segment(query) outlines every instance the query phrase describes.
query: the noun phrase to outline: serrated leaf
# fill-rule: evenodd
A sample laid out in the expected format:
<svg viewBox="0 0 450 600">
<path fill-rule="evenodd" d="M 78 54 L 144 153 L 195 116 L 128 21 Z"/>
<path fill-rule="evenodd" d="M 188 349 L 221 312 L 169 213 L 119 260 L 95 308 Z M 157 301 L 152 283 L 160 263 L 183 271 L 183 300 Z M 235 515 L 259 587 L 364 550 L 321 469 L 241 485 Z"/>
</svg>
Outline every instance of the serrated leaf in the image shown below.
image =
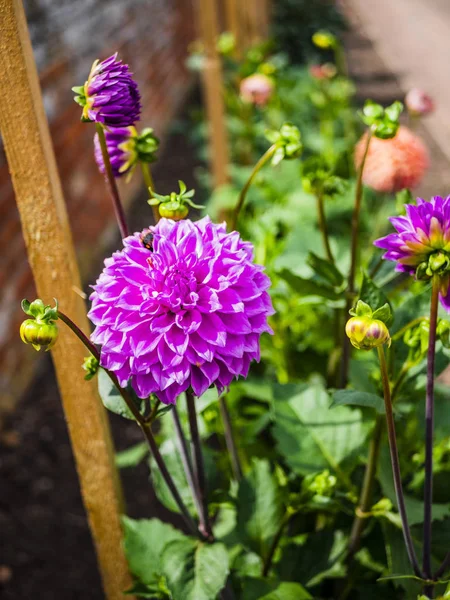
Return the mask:
<svg viewBox="0 0 450 600">
<path fill-rule="evenodd" d="M 284 268 L 277 274 L 288 283 L 295 292 L 301 296 L 318 296 L 333 300 L 337 300 L 340 296 L 334 289 L 330 287 L 312 280 L 301 277 L 295 274 L 288 269 Z"/>
<path fill-rule="evenodd" d="M 162 554 L 161 559 L 162 569 L 167 581 L 167 586 L 173 596 L 173 600 L 216 600 L 220 591 L 224 588 L 229 571 L 228 554 L 225 546 L 220 543 L 206 544 L 187 538 L 167 544 Z"/>
<path fill-rule="evenodd" d="M 279 402 L 274 404 L 276 420 L 273 430 L 274 437 L 277 441 L 279 450 L 293 470 L 302 475 L 330 468 L 335 472 L 340 470 L 339 465 L 354 456 L 365 441 L 371 425 L 363 421 L 361 411 L 343 406 L 330 410 L 330 397 L 320 383 L 316 383 L 304 391 L 291 397 L 287 402 Z M 343 477 L 344 473 L 340 472 L 338 476 Z"/>
<path fill-rule="evenodd" d="M 356 390 L 338 390 L 333 395 L 333 400 L 330 406 L 330 408 L 343 405 L 352 405 L 373 408 L 378 414 L 385 414 L 385 407 L 383 398 L 375 394 Z"/>
<path fill-rule="evenodd" d="M 158 585 L 162 573 L 161 558 L 165 547 L 172 542 L 186 539 L 183 533 L 168 524 L 156 519 L 145 519 L 135 520 L 128 517 L 123 517 L 122 521 L 124 532 L 124 546 L 125 552 L 131 573 L 142 583 L 146 585 Z"/>
<path fill-rule="evenodd" d="M 252 470 L 240 484 L 237 501 L 237 525 L 241 538 L 248 546 L 262 557 L 266 557 L 272 541 L 279 528 L 284 512 L 280 488 L 277 480 L 271 471 L 268 461 L 254 459 L 252 466 Z"/>
</svg>

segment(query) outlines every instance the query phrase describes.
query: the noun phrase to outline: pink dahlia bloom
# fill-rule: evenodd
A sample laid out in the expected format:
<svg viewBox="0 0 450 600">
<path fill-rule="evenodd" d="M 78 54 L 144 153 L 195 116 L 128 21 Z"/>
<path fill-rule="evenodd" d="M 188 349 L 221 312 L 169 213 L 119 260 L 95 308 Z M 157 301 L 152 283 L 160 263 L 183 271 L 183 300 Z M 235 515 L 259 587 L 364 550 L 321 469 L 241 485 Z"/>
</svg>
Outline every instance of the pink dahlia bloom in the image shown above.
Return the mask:
<svg viewBox="0 0 450 600">
<path fill-rule="evenodd" d="M 267 104 L 273 92 L 273 83 L 271 79 L 265 75 L 256 73 L 242 80 L 240 86 L 240 97 L 244 102 L 254 104 L 258 106 L 263 106 Z"/>
<path fill-rule="evenodd" d="M 333 64 L 329 63 L 323 64 L 314 64 L 309 67 L 309 71 L 311 76 L 316 79 L 320 80 L 333 78 L 337 72 L 336 68 Z"/>
<path fill-rule="evenodd" d="M 422 90 L 418 88 L 412 88 L 407 94 L 405 98 L 405 103 L 408 110 L 411 115 L 415 116 L 424 116 L 434 111 L 434 102 L 431 96 Z"/>
<path fill-rule="evenodd" d="M 375 137 L 371 139 L 363 173 L 363 183 L 379 192 L 397 192 L 403 189 L 415 188 L 421 182 L 430 162 L 427 149 L 419 137 L 414 134 L 407 127 L 401 126 L 394 138 L 384 140 Z M 362 136 L 355 149 L 355 165 L 358 169 L 364 153 L 367 137 L 367 133 Z"/>
<path fill-rule="evenodd" d="M 163 218 L 150 230 L 153 235 L 152 245 L 143 246 L 143 234 L 137 233 L 124 239 L 124 248 L 108 258 L 91 296 L 92 306 L 88 316 L 96 327 L 91 337 L 94 343 L 101 345 L 101 366 L 115 372 L 122 387 L 130 381 L 139 398 L 146 398 L 153 392 L 166 404 L 175 403 L 177 396 L 190 387 L 198 397 L 214 384 L 220 393 L 234 378 L 247 376 L 251 361 L 260 359 L 259 338 L 263 332 L 273 333 L 266 318 L 274 312 L 268 292 L 270 282 L 262 267 L 253 263 L 253 248 L 251 243 L 242 241 L 237 232 L 227 233 L 225 224 L 215 225 L 206 217 L 196 222 L 185 220 L 177 222 Z"/>
</svg>

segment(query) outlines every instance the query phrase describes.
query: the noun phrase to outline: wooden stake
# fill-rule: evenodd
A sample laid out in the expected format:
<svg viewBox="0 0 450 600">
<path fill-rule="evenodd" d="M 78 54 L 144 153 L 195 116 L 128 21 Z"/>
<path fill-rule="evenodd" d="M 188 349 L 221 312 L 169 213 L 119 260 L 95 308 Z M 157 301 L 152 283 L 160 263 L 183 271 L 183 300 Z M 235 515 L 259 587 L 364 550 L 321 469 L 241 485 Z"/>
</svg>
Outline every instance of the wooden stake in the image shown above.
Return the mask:
<svg viewBox="0 0 450 600">
<path fill-rule="evenodd" d="M 217 39 L 219 34 L 216 0 L 199 0 L 198 7 L 198 14 L 201 36 L 205 51 L 205 64 L 203 70 L 203 82 L 207 116 L 209 128 L 209 142 L 214 182 L 215 186 L 219 186 L 228 182 L 228 166 L 229 158 L 225 116 L 225 108 L 223 94 L 222 69 L 216 46 Z"/>
<path fill-rule="evenodd" d="M 225 0 L 226 29 L 234 35 L 236 46 L 236 56 L 239 58 L 241 54 L 241 13 L 239 4 L 240 0 Z"/>
<path fill-rule="evenodd" d="M 0 112 L 0 125 L 21 219 L 30 264 L 34 275 L 39 296 L 47 303 L 52 303 L 53 296 L 58 299 L 62 310 L 87 332 L 88 326 L 84 302 L 73 290 L 81 287 L 79 275 L 60 183 L 45 114 L 24 11 L 20 0 L 0 0 L 0 21 L 2 25 L 0 44 L 0 84 L 4 99 Z M 52 353 L 80 482 L 82 494 L 96 549 L 106 597 L 110 600 L 123 600 L 123 591 L 130 587 L 131 581 L 121 543 L 123 538 L 120 523 L 122 499 L 118 477 L 114 464 L 114 453 L 105 411 L 98 397 L 95 383 L 83 381 L 81 366 L 86 350 L 67 328 L 61 325 L 59 339 Z"/>
</svg>

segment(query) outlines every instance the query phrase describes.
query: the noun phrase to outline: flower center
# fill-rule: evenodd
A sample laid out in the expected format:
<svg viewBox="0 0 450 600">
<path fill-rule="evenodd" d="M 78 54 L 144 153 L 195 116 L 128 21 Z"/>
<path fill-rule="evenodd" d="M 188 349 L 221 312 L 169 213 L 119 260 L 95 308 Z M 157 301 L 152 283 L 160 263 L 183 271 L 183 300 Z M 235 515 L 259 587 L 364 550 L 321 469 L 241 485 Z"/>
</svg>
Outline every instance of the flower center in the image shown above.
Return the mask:
<svg viewBox="0 0 450 600">
<path fill-rule="evenodd" d="M 180 310 L 187 306 L 188 307 L 195 305 L 198 297 L 196 293 L 197 287 L 197 281 L 193 273 L 183 265 L 176 264 L 169 267 L 165 281 L 165 294 L 171 309 Z"/>
</svg>

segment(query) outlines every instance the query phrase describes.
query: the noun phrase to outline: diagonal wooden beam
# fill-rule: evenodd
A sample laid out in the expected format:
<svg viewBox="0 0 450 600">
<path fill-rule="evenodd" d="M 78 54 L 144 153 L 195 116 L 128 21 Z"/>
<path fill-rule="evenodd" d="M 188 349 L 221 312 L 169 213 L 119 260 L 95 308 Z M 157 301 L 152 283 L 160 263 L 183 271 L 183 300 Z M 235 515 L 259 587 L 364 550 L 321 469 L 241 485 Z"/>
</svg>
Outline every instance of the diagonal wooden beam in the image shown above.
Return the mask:
<svg viewBox="0 0 450 600">
<path fill-rule="evenodd" d="M 25 16 L 21 0 L 0 0 L 0 19 L 2 30 L 0 40 L 0 84 L 4 99 L 0 111 L 0 128 L 20 214 L 25 241 L 39 296 L 48 304 L 55 296 L 59 301 L 61 309 L 87 332 L 89 327 L 83 300 L 73 291 L 75 286 L 80 289 L 80 279 L 65 206 L 53 151 Z M 110 600 L 121 600 L 131 581 L 123 551 L 120 518 L 122 498 L 107 418 L 97 393 L 95 383 L 83 381 L 81 366 L 86 350 L 70 332 L 61 325 L 59 340 L 52 352 L 64 409 L 80 482 L 82 494 L 96 550 L 106 596 Z"/>
</svg>

